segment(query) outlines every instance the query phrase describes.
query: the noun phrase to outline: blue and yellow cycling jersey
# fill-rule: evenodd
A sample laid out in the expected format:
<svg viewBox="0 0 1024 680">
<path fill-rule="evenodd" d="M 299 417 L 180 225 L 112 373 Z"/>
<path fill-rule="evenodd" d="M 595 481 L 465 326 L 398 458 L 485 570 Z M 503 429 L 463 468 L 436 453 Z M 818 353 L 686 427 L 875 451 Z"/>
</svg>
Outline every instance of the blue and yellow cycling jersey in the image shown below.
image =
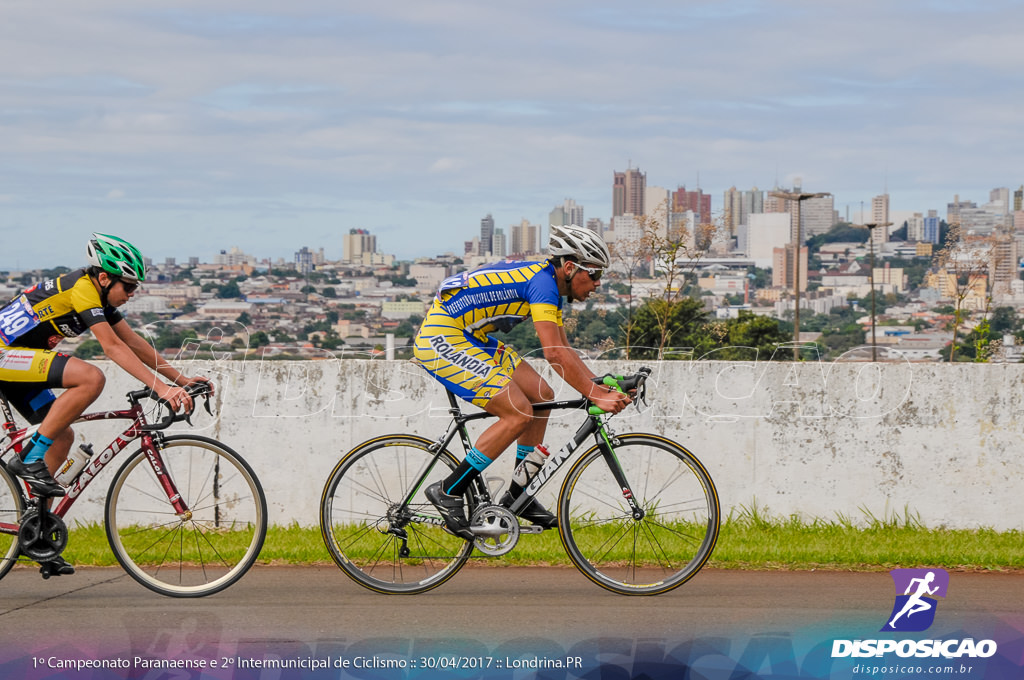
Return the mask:
<svg viewBox="0 0 1024 680">
<path fill-rule="evenodd" d="M 551 321 L 562 326 L 562 301 L 556 285 L 554 266 L 549 262 L 504 261 L 451 277 L 442 282 L 436 297 L 414 340 L 414 360 L 456 395 L 481 407 L 505 387 L 522 358 L 512 350 L 488 334 L 495 331 L 505 332 L 529 317 L 535 321 Z"/>
<path fill-rule="evenodd" d="M 562 299 L 556 286 L 554 266 L 549 262 L 504 261 L 482 267 L 472 272 L 455 275 L 442 282 L 436 298 L 448 315 L 459 322 L 469 332 L 482 337 L 496 331 L 506 332 L 529 316 L 535 321 L 551 321 L 562 326 Z"/>
</svg>

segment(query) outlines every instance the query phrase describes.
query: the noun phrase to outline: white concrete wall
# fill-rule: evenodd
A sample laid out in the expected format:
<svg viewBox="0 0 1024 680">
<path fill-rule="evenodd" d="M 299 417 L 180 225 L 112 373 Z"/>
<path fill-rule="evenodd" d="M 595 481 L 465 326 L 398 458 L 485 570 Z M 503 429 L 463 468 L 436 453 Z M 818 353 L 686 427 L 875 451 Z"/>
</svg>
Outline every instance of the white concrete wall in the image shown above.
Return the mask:
<svg viewBox="0 0 1024 680">
<path fill-rule="evenodd" d="M 716 482 L 725 513 L 755 506 L 772 515 L 863 521 L 869 515 L 884 518 L 911 512 L 927 527 L 1024 529 L 1024 494 L 1019 493 L 1024 447 L 1020 442 L 1024 365 L 722 362 L 653 362 L 649 409 L 641 414 L 632 409 L 612 421 L 614 429 L 653 431 L 682 442 L 704 462 Z M 441 434 L 447 422 L 445 392 L 420 369 L 410 363 L 329 359 L 298 362 L 194 362 L 185 372 L 210 374 L 218 384 L 216 419 L 198 412 L 193 431 L 220 439 L 242 453 L 259 475 L 267 495 L 272 524 L 317 525 L 319 500 L 326 477 L 342 454 L 367 438 L 393 432 L 414 432 L 432 438 Z M 138 384 L 110 363 L 102 364 L 108 377 L 107 389 L 95 408 L 113 408 L 123 404 L 123 394 Z M 100 521 L 103 495 L 112 476 L 109 470 L 88 491 L 69 519 Z M 563 412 L 553 417 L 547 441 L 556 446 L 564 442 L 579 422 L 579 413 Z M 77 425 L 78 437 L 105 446 L 115 430 L 109 422 Z M 625 372 L 640 364 L 595 362 L 595 372 Z M 513 463 L 508 452 L 488 473 L 508 478 Z M 552 376 L 560 398 L 571 398 L 572 392 Z M 551 375 L 543 363 L 535 364 L 543 374 Z M 558 488 L 550 483 L 542 494 Z"/>
</svg>

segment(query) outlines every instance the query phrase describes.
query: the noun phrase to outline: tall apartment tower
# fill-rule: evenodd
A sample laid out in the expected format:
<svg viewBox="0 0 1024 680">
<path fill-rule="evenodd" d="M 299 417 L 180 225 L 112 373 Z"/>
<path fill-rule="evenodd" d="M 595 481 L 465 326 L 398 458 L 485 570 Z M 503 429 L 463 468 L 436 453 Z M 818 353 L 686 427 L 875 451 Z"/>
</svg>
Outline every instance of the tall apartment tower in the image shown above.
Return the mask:
<svg viewBox="0 0 1024 680">
<path fill-rule="evenodd" d="M 923 220 L 923 241 L 929 242 L 933 244 L 939 244 L 940 240 L 940 235 L 941 221 L 936 210 L 929 210 L 927 215 Z"/>
<path fill-rule="evenodd" d="M 515 256 L 536 254 L 541 251 L 540 242 L 540 236 L 541 230 L 539 226 L 531 224 L 527 219 L 523 219 L 520 224 L 511 225 L 508 240 L 508 250 L 507 255 Z"/>
<path fill-rule="evenodd" d="M 873 197 L 872 202 L 871 223 L 884 224 L 889 222 L 889 195 L 887 193 Z M 871 230 L 871 239 L 876 252 L 880 250 L 882 244 L 888 241 L 889 227 L 879 227 Z"/>
<path fill-rule="evenodd" d="M 697 215 L 698 223 L 710 223 L 711 219 L 711 196 L 708 194 L 704 194 L 700 188 L 693 191 L 687 191 L 685 186 L 679 186 L 676 191 L 672 193 L 673 212 L 679 213 L 688 211 L 692 211 Z"/>
<path fill-rule="evenodd" d="M 615 217 L 627 214 L 640 216 L 644 214 L 644 197 L 646 186 L 646 174 L 631 168 L 624 172 L 615 171 L 613 179 L 613 222 Z"/>
<path fill-rule="evenodd" d="M 731 235 L 737 235 L 740 225 L 749 225 L 748 216 L 765 212 L 764 206 L 765 200 L 764 192 L 755 187 L 748 191 L 739 191 L 734 186 L 724 192 L 724 210 L 725 224 Z"/>
<path fill-rule="evenodd" d="M 358 263 L 363 261 L 363 253 L 375 253 L 377 248 L 376 243 L 376 237 L 371 234 L 368 230 L 362 229 L 350 229 L 349 233 L 343 236 L 343 261 L 351 263 Z"/>
<path fill-rule="evenodd" d="M 583 206 L 577 205 L 575 200 L 566 198 L 561 206 L 557 206 L 549 213 L 549 224 L 558 226 L 571 225 L 583 226 L 585 223 Z"/>
<path fill-rule="evenodd" d="M 492 238 L 492 255 L 496 258 L 505 258 L 508 254 L 506 236 L 503 229 L 497 227 L 494 231 Z"/>
<path fill-rule="evenodd" d="M 480 228 L 480 242 L 479 246 L 480 250 L 479 255 L 485 255 L 492 252 L 492 242 L 494 231 L 494 219 L 490 213 L 486 217 L 481 219 Z"/>
<path fill-rule="evenodd" d="M 990 267 L 992 290 L 994 294 L 1005 295 L 1011 293 L 1011 282 L 1018 279 L 1018 244 L 1011 233 L 998 230 L 994 233 Z"/>
</svg>

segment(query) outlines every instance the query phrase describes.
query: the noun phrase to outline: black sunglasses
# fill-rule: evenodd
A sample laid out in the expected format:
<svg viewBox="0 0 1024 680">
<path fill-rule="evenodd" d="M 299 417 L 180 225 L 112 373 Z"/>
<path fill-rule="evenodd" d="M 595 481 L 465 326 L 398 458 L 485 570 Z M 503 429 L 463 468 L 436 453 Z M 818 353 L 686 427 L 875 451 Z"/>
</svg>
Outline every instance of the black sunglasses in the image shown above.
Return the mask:
<svg viewBox="0 0 1024 680">
<path fill-rule="evenodd" d="M 139 286 L 139 282 L 129 282 L 124 279 L 119 277 L 115 277 L 115 281 L 120 282 L 126 294 L 132 294 L 137 290 Z"/>
</svg>

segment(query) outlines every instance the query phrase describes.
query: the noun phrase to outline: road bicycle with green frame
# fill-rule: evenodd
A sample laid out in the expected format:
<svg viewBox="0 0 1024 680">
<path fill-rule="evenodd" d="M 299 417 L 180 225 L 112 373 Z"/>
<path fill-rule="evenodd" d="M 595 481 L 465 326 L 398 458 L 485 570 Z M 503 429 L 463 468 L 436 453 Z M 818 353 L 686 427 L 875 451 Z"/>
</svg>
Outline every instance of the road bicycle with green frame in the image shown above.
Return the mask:
<svg viewBox="0 0 1024 680">
<path fill-rule="evenodd" d="M 455 395 L 448 391 L 451 420 L 444 434 L 434 441 L 415 434 L 392 434 L 365 441 L 343 456 L 328 477 L 321 499 L 320 522 L 324 541 L 335 563 L 358 584 L 380 593 L 413 594 L 430 590 L 450 580 L 476 552 L 485 557 L 496 557 L 512 551 L 522 534 L 541 533 L 542 527 L 521 523 L 516 514 L 582 449 L 563 479 L 557 502 L 558 534 L 571 562 L 590 580 L 609 591 L 627 595 L 654 595 L 670 591 L 688 581 L 703 567 L 714 550 L 720 526 L 720 505 L 714 484 L 704 465 L 685 447 L 660 435 L 640 432 L 618 434 L 609 427 L 611 416 L 583 398 L 533 404 L 534 411 L 581 410 L 585 417 L 574 436 L 551 456 L 509 508 L 496 504 L 483 476 L 466 491 L 465 502 L 475 540 L 469 541 L 450 534 L 437 510 L 423 495 L 428 485 L 449 475 L 460 462 L 448 447 L 458 435 L 464 452 L 473 447 L 466 424 L 493 417 L 485 412 L 464 414 Z M 644 401 L 650 368 L 642 368 L 632 376 L 604 376 L 596 380 L 636 396 L 638 404 Z"/>
</svg>

